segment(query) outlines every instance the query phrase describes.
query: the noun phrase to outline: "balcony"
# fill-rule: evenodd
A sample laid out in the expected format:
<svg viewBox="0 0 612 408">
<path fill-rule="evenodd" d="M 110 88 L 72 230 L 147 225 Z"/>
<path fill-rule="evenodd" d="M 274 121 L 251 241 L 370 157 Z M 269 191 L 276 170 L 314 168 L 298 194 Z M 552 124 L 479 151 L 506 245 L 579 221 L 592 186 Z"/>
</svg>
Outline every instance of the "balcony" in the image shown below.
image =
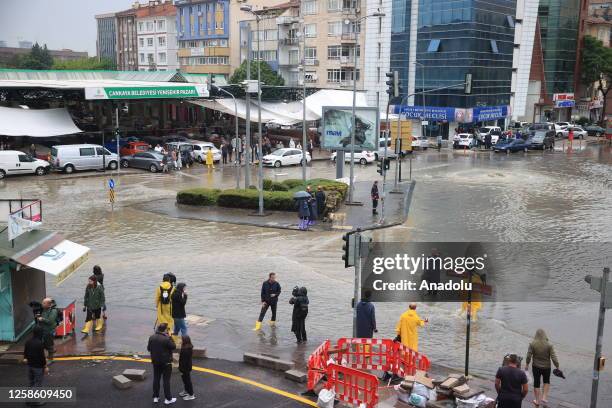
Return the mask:
<svg viewBox="0 0 612 408">
<path fill-rule="evenodd" d="M 279 40 L 279 42 L 281 45 L 290 46 L 295 46 L 299 45 L 299 39 L 296 37 L 292 37 L 288 38 L 284 38 Z"/>
<path fill-rule="evenodd" d="M 344 80 L 339 82 L 339 86 L 343 88 L 347 88 L 351 87 L 352 89 L 354 81 L 352 80 Z"/>
<path fill-rule="evenodd" d="M 288 25 L 299 22 L 299 18 L 298 17 L 288 16 L 281 16 L 276 18 L 276 24 L 279 25 Z"/>
<path fill-rule="evenodd" d="M 354 33 L 342 33 L 341 38 L 341 42 L 344 43 L 355 43 L 356 41 L 357 36 L 356 33 L 352 32 Z"/>
<path fill-rule="evenodd" d="M 351 56 L 341 56 L 339 60 L 341 66 L 354 66 L 355 64 L 354 58 L 351 54 Z M 359 60 L 359 58 L 358 57 L 357 60 L 357 64 Z"/>
<path fill-rule="evenodd" d="M 346 17 L 357 16 L 361 11 L 359 7 L 347 7 L 342 9 L 342 15 Z"/>
<path fill-rule="evenodd" d="M 282 67 L 297 67 L 299 64 L 299 60 L 295 59 L 296 60 L 291 59 L 289 60 L 283 60 L 279 61 L 279 66 Z"/>
<path fill-rule="evenodd" d="M 304 65 L 309 66 L 318 66 L 319 64 L 319 60 L 315 59 L 305 59 L 304 61 Z"/>
</svg>

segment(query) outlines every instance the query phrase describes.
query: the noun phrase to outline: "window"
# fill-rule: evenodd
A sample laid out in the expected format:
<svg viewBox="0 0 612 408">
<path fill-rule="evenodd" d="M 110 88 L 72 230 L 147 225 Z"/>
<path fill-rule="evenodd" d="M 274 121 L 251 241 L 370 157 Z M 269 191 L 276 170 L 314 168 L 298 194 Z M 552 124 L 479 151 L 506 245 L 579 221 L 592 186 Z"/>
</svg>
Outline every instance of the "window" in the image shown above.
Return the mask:
<svg viewBox="0 0 612 408">
<path fill-rule="evenodd" d="M 343 25 L 342 21 L 335 21 L 333 22 L 328 22 L 328 36 L 336 36 L 341 35 L 342 31 L 342 25 Z"/>
<path fill-rule="evenodd" d="M 312 23 L 314 24 L 305 24 L 304 28 L 305 32 L 305 37 L 308 38 L 312 38 L 316 37 L 317 33 L 317 29 L 316 31 L 317 26 L 316 23 Z"/>
<path fill-rule="evenodd" d="M 265 30 L 264 33 L 264 40 L 277 40 L 278 38 L 278 30 L 274 29 L 270 29 L 272 30 Z"/>
<path fill-rule="evenodd" d="M 153 45 L 153 38 L 147 38 L 147 46 L 152 47 Z"/>
<path fill-rule="evenodd" d="M 499 54 L 499 51 L 498 46 L 496 40 L 490 40 L 490 44 L 491 52 L 495 54 Z"/>
<path fill-rule="evenodd" d="M 377 83 L 380 83 L 381 69 L 380 67 L 377 67 Z"/>
<path fill-rule="evenodd" d="M 265 61 L 273 61 L 277 60 L 277 51 L 275 50 L 263 50 L 261 51 L 260 52 L 260 56 L 258 59 L 257 55 L 257 51 L 253 51 L 252 54 L 252 59 L 254 60 L 258 60 L 262 59 Z"/>
<path fill-rule="evenodd" d="M 142 38 L 139 38 L 139 45 L 140 47 L 144 47 L 144 38 L 140 37 Z"/>
<path fill-rule="evenodd" d="M 381 57 L 381 43 L 379 42 L 377 46 L 377 58 L 380 59 Z"/>
<path fill-rule="evenodd" d="M 299 64 L 299 51 L 297 50 L 289 50 L 288 54 L 289 64 L 290 64 L 294 65 Z"/>
<path fill-rule="evenodd" d="M 352 81 L 354 75 L 352 69 L 328 69 L 327 72 L 328 82 L 336 83 L 341 82 Z M 358 81 L 360 76 L 360 72 L 361 71 L 357 70 L 356 75 L 356 80 Z"/>
<path fill-rule="evenodd" d="M 308 60 L 315 60 L 317 57 L 317 48 L 315 47 L 305 47 L 304 52 L 304 58 Z"/>
<path fill-rule="evenodd" d="M 161 46 L 165 46 L 166 44 L 166 38 L 162 36 L 158 37 L 158 45 Z"/>
<path fill-rule="evenodd" d="M 430 42 L 427 49 L 427 52 L 438 52 L 440 47 L 440 42 L 442 42 L 438 39 L 434 39 L 430 41 Z"/>
<path fill-rule="evenodd" d="M 189 47 L 192 48 L 196 48 L 197 46 L 197 41 L 189 41 Z"/>
<path fill-rule="evenodd" d="M 18 156 L 19 162 L 30 162 L 33 161 L 29 159 L 27 155 L 23 154 L 19 154 Z"/>
<path fill-rule="evenodd" d="M 303 14 L 305 15 L 317 14 L 317 5 L 316 0 L 305 0 L 302 2 Z"/>
<path fill-rule="evenodd" d="M 506 18 L 508 26 L 508 27 L 513 28 L 515 27 L 515 22 L 513 16 L 509 15 L 507 15 Z"/>
<path fill-rule="evenodd" d="M 96 147 L 96 152 L 98 156 L 106 155 L 110 155 L 111 154 L 108 150 L 101 147 Z"/>
<path fill-rule="evenodd" d="M 342 3 L 343 10 L 344 9 L 356 9 L 357 7 L 357 0 L 343 0 Z"/>
<path fill-rule="evenodd" d="M 148 54 L 147 55 L 147 61 L 150 63 L 154 62 L 154 54 L 150 53 Z"/>
<path fill-rule="evenodd" d="M 341 51 L 342 47 L 339 45 L 335 45 L 331 46 L 328 46 L 328 50 L 327 55 L 328 60 L 339 60 L 341 56 Z"/>
<path fill-rule="evenodd" d="M 80 156 L 94 156 L 95 154 L 95 150 L 92 146 L 91 148 L 81 148 L 79 149 L 80 153 Z"/>
<path fill-rule="evenodd" d="M 164 52 L 160 52 L 162 53 L 158 53 L 158 57 L 159 63 L 163 64 L 166 63 L 166 53 Z"/>
<path fill-rule="evenodd" d="M 139 22 L 138 25 L 138 31 L 141 32 L 144 30 L 144 24 L 143 22 Z"/>
<path fill-rule="evenodd" d="M 158 20 L 157 23 L 157 30 L 160 31 L 164 31 L 165 29 L 165 20 Z"/>
<path fill-rule="evenodd" d="M 143 63 L 145 62 L 145 55 L 144 53 L 140 53 L 139 56 L 140 62 Z"/>
<path fill-rule="evenodd" d="M 146 21 L 146 27 L 147 31 L 153 31 L 154 27 L 154 23 L 152 21 L 148 21 L 147 23 Z"/>
<path fill-rule="evenodd" d="M 339 11 L 341 10 L 342 0 L 327 0 L 328 2 L 328 11 L 332 12 L 333 11 Z"/>
</svg>

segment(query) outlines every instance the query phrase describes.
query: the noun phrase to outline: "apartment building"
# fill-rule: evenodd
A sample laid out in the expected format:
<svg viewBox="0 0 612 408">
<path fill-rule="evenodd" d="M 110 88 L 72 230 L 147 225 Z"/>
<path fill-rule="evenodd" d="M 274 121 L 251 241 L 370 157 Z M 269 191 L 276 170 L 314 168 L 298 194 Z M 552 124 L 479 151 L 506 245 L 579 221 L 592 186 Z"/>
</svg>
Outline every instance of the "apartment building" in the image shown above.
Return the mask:
<svg viewBox="0 0 612 408">
<path fill-rule="evenodd" d="M 158 71 L 177 70 L 179 67 L 177 55 L 178 48 L 176 22 L 176 9 L 170 0 L 163 1 L 157 1 L 150 1 L 145 5 L 140 5 L 136 10 L 136 23 L 138 58 L 138 70 L 143 71 Z"/>
<path fill-rule="evenodd" d="M 117 35 L 116 28 L 116 20 L 115 13 L 107 13 L 105 14 L 100 14 L 95 16 L 97 28 L 97 36 L 96 43 L 97 57 L 111 60 L 115 66 L 117 57 L 116 48 Z"/>
<path fill-rule="evenodd" d="M 117 69 L 125 71 L 138 70 L 138 51 L 137 44 L 136 21 L 136 11 L 140 5 L 136 1 L 130 9 L 116 13 L 116 26 L 117 38 L 116 42 L 117 64 Z"/>
<path fill-rule="evenodd" d="M 205 74 L 215 78 L 216 82 L 223 83 L 228 79 L 230 72 L 230 0 L 177 0 L 175 4 L 177 8 L 176 23 L 178 34 L 178 57 L 181 70 L 190 73 Z"/>
</svg>

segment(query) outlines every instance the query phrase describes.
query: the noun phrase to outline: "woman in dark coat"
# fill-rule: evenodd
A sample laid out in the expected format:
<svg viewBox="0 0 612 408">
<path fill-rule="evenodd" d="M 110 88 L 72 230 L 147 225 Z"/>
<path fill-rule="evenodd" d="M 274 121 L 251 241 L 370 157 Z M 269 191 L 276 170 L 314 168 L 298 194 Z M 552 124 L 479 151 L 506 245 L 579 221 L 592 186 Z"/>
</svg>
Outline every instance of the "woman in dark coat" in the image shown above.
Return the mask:
<svg viewBox="0 0 612 408">
<path fill-rule="evenodd" d="M 309 202 L 307 198 L 304 198 L 297 200 L 298 210 L 298 215 L 300 219 L 299 228 L 301 230 L 307 230 L 310 216 L 310 207 Z"/>
<path fill-rule="evenodd" d="M 288 303 L 293 304 L 292 321 L 292 326 L 291 331 L 295 333 L 298 345 L 299 344 L 307 341 L 307 338 L 305 326 L 305 321 L 308 314 L 308 308 L 309 300 L 307 296 L 307 289 L 304 287 L 299 288 L 295 286 L 292 292 L 292 297 Z"/>
<path fill-rule="evenodd" d="M 194 400 L 195 398 L 193 387 L 190 375 L 192 370 L 192 364 L 193 346 L 190 337 L 185 335 L 182 338 L 181 348 L 179 356 L 179 370 L 181 373 L 184 386 L 184 390 L 178 394 L 185 400 Z"/>
<path fill-rule="evenodd" d="M 318 186 L 315 195 L 316 204 L 317 208 L 317 212 L 318 216 L 322 218 L 324 214 L 326 203 L 326 196 L 321 186 Z"/>
</svg>

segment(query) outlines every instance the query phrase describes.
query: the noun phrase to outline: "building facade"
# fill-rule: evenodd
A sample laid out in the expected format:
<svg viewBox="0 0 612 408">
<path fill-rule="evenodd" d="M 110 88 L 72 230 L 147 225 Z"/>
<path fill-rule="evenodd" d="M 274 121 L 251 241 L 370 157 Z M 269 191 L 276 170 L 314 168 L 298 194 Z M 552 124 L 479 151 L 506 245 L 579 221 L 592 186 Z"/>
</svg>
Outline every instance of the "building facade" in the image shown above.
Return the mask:
<svg viewBox="0 0 612 408">
<path fill-rule="evenodd" d="M 209 75 L 221 84 L 229 78 L 230 71 L 230 0 L 177 0 L 175 4 L 177 9 L 176 16 L 176 23 L 178 35 L 178 60 L 181 70 L 189 73 Z"/>
<path fill-rule="evenodd" d="M 160 71 L 177 70 L 179 67 L 177 55 L 178 48 L 176 22 L 176 7 L 170 2 L 153 1 L 146 5 L 142 5 L 136 9 L 136 24 L 138 59 L 138 71 Z"/>
<path fill-rule="evenodd" d="M 116 47 L 116 52 L 117 70 L 128 71 L 138 70 L 138 52 L 137 43 L 136 20 L 136 11 L 140 5 L 137 2 L 130 9 L 116 13 L 116 30 L 117 34 Z"/>
<path fill-rule="evenodd" d="M 116 21 L 115 13 L 104 14 L 96 15 L 97 33 L 96 45 L 97 57 L 111 60 L 116 67 L 117 60 L 116 45 L 117 40 Z"/>
</svg>

